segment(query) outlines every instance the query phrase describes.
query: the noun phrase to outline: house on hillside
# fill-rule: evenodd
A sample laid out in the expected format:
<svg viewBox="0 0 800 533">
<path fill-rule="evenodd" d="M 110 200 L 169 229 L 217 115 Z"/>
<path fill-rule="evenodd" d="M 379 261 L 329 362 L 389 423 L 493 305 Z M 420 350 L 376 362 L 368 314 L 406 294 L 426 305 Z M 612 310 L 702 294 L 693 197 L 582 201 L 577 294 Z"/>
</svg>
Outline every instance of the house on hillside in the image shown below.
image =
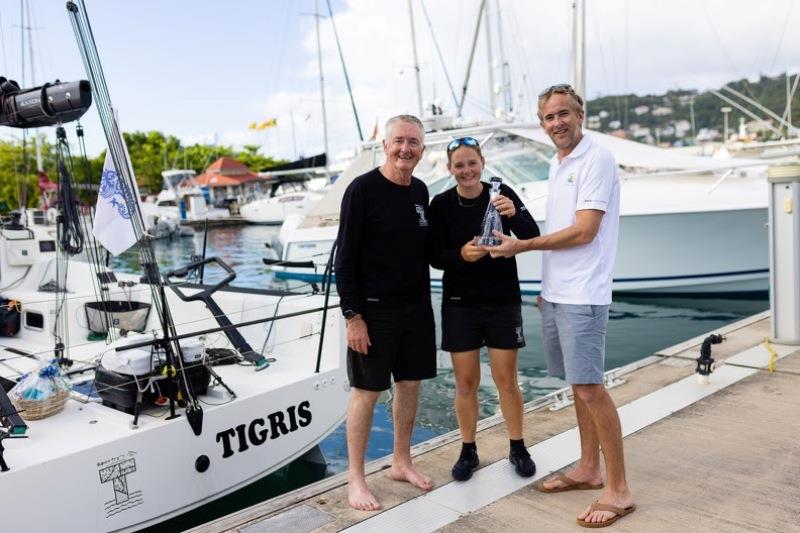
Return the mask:
<svg viewBox="0 0 800 533">
<path fill-rule="evenodd" d="M 227 205 L 234 204 L 241 205 L 261 195 L 264 191 L 264 185 L 265 179 L 252 172 L 250 168 L 230 157 L 225 156 L 218 159 L 206 168 L 204 173 L 194 178 L 195 183 L 201 187 L 208 187 L 211 200 L 215 205 Z"/>
</svg>

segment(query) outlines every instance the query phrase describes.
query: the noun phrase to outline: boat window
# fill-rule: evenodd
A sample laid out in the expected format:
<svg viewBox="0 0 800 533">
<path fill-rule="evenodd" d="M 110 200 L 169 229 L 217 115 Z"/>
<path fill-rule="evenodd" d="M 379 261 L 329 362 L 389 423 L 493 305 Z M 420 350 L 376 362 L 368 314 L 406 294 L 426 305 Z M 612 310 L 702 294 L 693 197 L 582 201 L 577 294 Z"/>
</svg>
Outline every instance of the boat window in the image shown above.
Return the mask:
<svg viewBox="0 0 800 533">
<path fill-rule="evenodd" d="M 25 319 L 24 321 L 26 328 L 30 329 L 41 330 L 44 328 L 44 319 L 42 314 L 29 311 L 24 312 Z"/>
<path fill-rule="evenodd" d="M 278 202 L 280 203 L 291 202 L 295 202 L 303 200 L 304 197 L 301 195 L 292 195 L 288 196 L 282 196 L 278 198 Z"/>
<path fill-rule="evenodd" d="M 550 160 L 555 153 L 555 148 L 514 135 L 494 136 L 482 147 L 487 167 L 492 169 L 507 181 L 513 184 L 520 184 L 535 181 L 544 181 L 548 179 Z"/>
</svg>

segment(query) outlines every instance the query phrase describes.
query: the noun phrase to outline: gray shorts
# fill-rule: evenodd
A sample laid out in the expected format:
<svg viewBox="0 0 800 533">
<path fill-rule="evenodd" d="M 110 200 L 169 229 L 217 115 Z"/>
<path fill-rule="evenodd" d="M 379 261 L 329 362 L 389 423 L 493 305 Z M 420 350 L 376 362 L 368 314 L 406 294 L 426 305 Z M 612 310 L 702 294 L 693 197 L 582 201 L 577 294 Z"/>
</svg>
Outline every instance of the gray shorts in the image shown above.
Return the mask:
<svg viewBox="0 0 800 533">
<path fill-rule="evenodd" d="M 570 384 L 603 384 L 604 378 L 605 339 L 609 313 L 609 305 L 581 305 L 552 303 L 543 299 L 541 308 L 544 348 L 549 375 L 564 378 Z"/>
</svg>

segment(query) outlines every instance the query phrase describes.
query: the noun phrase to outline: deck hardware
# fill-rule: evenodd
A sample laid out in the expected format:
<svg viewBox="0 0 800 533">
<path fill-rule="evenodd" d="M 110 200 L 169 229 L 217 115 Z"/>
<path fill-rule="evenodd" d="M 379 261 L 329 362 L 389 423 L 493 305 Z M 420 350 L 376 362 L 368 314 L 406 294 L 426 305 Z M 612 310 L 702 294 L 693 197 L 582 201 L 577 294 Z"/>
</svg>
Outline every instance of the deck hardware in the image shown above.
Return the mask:
<svg viewBox="0 0 800 533">
<path fill-rule="evenodd" d="M 549 408 L 550 411 L 556 411 L 572 405 L 575 402 L 570 397 L 568 389 L 564 389 L 556 393 L 554 400 L 552 404 Z"/>
<path fill-rule="evenodd" d="M 612 371 L 605 374 L 604 383 L 606 389 L 609 389 L 625 384 L 626 380 L 618 376 L 616 371 Z"/>
<path fill-rule="evenodd" d="M 203 473 L 207 471 L 210 465 L 210 460 L 208 456 L 204 455 L 197 456 L 195 463 L 195 468 L 198 472 Z"/>
<path fill-rule="evenodd" d="M 698 381 L 700 385 L 705 385 L 709 384 L 709 375 L 713 372 L 715 360 L 711 355 L 711 345 L 721 343 L 724 339 L 723 335 L 713 334 L 705 338 L 701 346 L 700 355 L 697 359 L 696 373 L 698 374 Z"/>
</svg>

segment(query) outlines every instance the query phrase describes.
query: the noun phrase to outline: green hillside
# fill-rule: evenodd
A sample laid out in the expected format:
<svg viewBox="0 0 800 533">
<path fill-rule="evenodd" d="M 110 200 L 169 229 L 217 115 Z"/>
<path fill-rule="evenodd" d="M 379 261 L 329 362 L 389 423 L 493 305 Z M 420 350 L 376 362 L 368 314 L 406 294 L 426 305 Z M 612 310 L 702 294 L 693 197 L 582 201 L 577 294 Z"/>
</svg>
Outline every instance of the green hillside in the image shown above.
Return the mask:
<svg viewBox="0 0 800 533">
<path fill-rule="evenodd" d="M 693 106 L 695 135 L 704 129 L 717 131 L 721 137 L 723 130 L 723 115 L 721 108 L 728 106 L 733 108 L 729 115 L 729 133 L 736 133 L 742 117 L 747 124 L 754 120 L 710 92 L 700 92 L 693 90 L 674 90 L 662 95 L 615 95 L 601 97 L 588 102 L 587 124 L 589 128 L 605 132 L 624 132 L 627 137 L 649 143 L 692 144 L 691 115 Z M 786 73 L 775 77 L 762 76 L 756 83 L 746 79 L 730 82 L 727 86 L 768 108 L 779 116 L 783 116 L 786 106 Z M 759 139 L 779 138 L 776 132 L 756 124 L 750 124 L 747 131 L 757 133 Z M 717 91 L 741 104 L 760 118 L 768 118 L 765 113 L 746 103 L 741 98 L 721 89 Z M 800 89 L 797 89 L 792 100 L 793 105 L 792 126 L 800 126 Z M 777 127 L 779 121 L 772 119 L 772 125 Z M 794 76 L 789 76 L 790 83 L 794 83 Z"/>
</svg>

